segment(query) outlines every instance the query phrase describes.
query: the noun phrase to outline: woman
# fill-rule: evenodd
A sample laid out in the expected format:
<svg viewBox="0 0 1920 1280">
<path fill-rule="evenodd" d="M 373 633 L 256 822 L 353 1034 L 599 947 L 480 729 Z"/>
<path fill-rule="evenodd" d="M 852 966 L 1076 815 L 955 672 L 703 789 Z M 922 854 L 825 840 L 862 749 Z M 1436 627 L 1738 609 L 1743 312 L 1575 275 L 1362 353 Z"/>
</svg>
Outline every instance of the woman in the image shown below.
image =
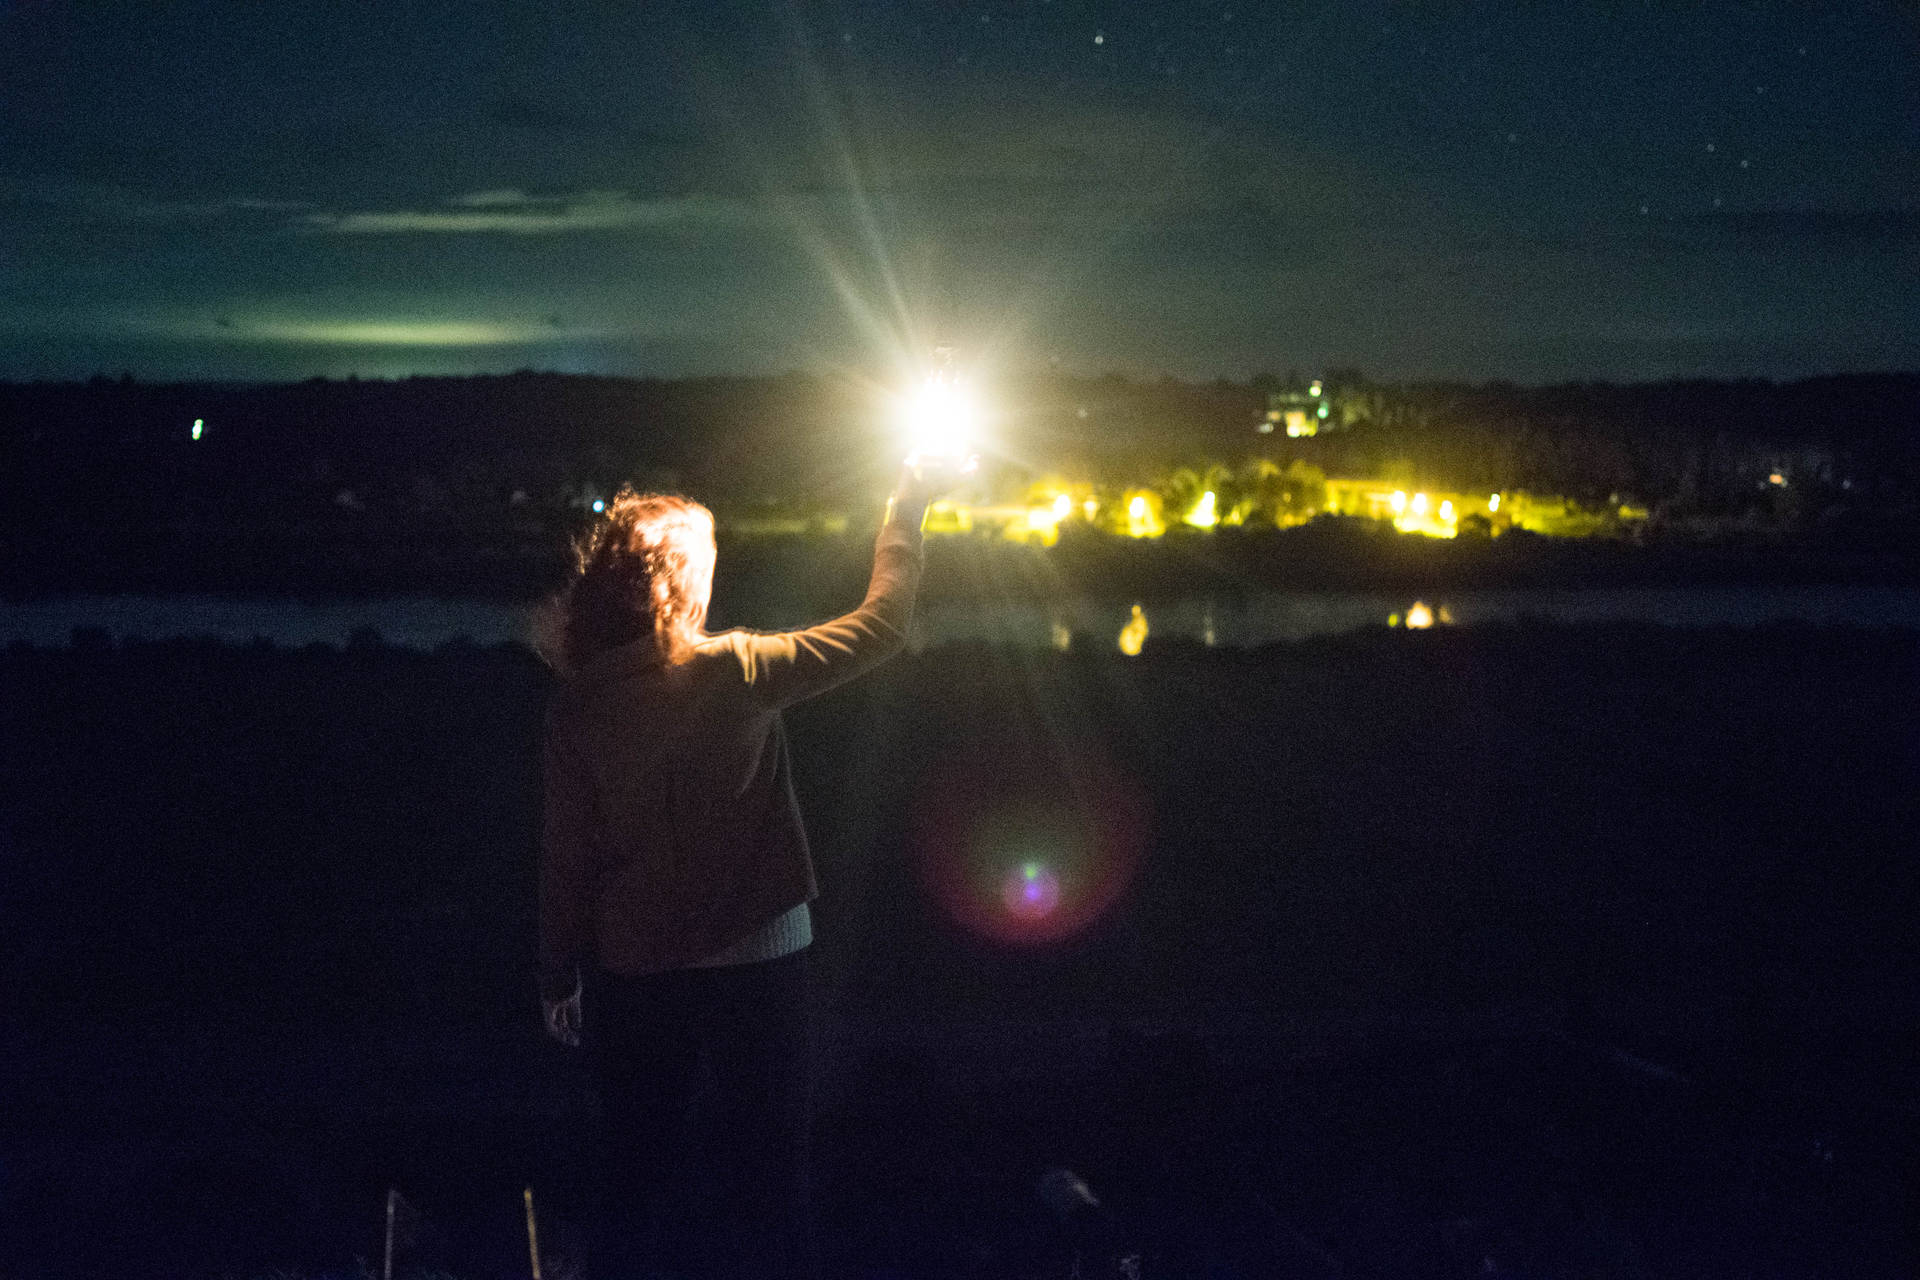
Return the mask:
<svg viewBox="0 0 1920 1280">
<path fill-rule="evenodd" d="M 610 1274 L 645 1274 L 637 1264 L 751 1276 L 815 1274 L 808 1191 L 807 956 L 816 879 L 793 788 L 781 709 L 863 673 L 902 647 L 921 570 L 921 529 L 932 477 L 911 468 L 887 505 L 866 598 L 855 612 L 812 628 L 777 634 L 703 631 L 716 557 L 711 513 L 685 498 L 621 492 L 579 548 L 577 576 L 558 602 L 558 657 L 566 677 L 547 713 L 539 942 L 543 1004 L 549 1033 L 571 1045 L 585 1040 L 601 1093 Z M 695 1108 L 703 1062 L 714 1086 Z"/>
</svg>

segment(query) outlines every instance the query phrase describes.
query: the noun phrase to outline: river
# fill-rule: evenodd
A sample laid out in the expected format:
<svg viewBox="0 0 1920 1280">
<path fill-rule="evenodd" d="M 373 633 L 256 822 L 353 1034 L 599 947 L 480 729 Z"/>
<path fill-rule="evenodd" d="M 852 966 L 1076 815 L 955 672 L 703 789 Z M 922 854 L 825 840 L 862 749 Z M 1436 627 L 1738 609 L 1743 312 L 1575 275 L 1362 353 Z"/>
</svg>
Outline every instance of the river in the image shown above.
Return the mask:
<svg viewBox="0 0 1920 1280">
<path fill-rule="evenodd" d="M 1224 647 L 1245 647 L 1391 625 L 1469 626 L 1531 619 L 1571 625 L 1631 621 L 1679 627 L 1755 626 L 1778 622 L 1920 629 L 1920 588 L 1894 586 L 1801 586 L 1482 590 L 1438 591 L 1419 596 L 1404 592 L 1251 593 L 1235 599 L 1195 597 L 1138 608 L 1128 603 L 1069 598 L 1052 605 L 929 601 L 919 610 L 912 639 L 915 648 L 959 641 L 985 641 L 1034 648 L 1111 648 L 1142 637 L 1181 637 Z M 420 596 L 310 601 L 185 594 L 165 596 L 79 595 L 0 606 L 0 642 L 53 648 L 68 645 L 77 629 L 90 629 L 118 641 L 202 637 L 240 645 L 261 638 L 280 646 L 341 645 L 357 631 L 372 630 L 387 644 L 426 650 L 461 638 L 484 646 L 526 637 L 529 607 L 489 600 Z M 804 624 L 810 618 L 784 615 L 778 607 L 742 621 L 775 629 Z"/>
</svg>

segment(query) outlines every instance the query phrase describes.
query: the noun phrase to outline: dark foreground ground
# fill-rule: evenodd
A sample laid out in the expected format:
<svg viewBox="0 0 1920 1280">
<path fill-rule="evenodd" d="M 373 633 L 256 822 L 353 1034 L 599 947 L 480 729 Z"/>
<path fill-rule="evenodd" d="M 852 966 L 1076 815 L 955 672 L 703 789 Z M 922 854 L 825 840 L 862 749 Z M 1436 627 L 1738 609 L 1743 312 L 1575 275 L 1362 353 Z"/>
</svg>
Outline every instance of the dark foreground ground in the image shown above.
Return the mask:
<svg viewBox="0 0 1920 1280">
<path fill-rule="evenodd" d="M 1244 654 L 1152 645 L 1143 657 L 946 649 L 906 659 L 791 716 L 796 762 L 825 886 L 817 908 L 823 1201 L 834 1276 L 1065 1277 L 1069 1256 L 1032 1187 L 1047 1168 L 1073 1167 L 1105 1198 L 1153 1277 L 1912 1275 L 1916 1084 L 1920 637 L 1910 633 L 1517 629 L 1369 633 Z M 553 1276 L 576 1244 L 588 1104 L 577 1062 L 538 1035 L 530 982 L 538 723 L 548 677 L 519 650 L 293 652 L 165 646 L 0 654 L 0 923 L 9 1005 L 0 1064 L 0 1275 L 231 1276 L 377 1274 L 385 1189 L 404 1192 L 403 1274 L 525 1275 L 520 1188 L 535 1186 Z M 1056 914 L 1024 923 L 995 908 L 1003 869 L 1036 858 L 1060 876 Z M 1084 908 L 1087 925 L 1066 938 L 1040 936 Z"/>
</svg>

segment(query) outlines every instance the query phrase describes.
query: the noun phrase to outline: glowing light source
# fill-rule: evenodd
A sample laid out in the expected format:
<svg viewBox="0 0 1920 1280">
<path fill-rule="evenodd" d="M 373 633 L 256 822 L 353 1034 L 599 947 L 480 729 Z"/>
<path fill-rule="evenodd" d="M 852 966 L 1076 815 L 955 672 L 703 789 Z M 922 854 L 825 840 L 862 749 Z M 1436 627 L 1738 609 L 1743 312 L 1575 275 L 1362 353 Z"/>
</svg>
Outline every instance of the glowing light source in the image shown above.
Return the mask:
<svg viewBox="0 0 1920 1280">
<path fill-rule="evenodd" d="M 1056 521 L 1067 519 L 1072 510 L 1072 500 L 1067 494 L 1061 493 L 1054 498 L 1053 509 L 1054 517 Z"/>
<path fill-rule="evenodd" d="M 1768 479 L 1769 484 L 1776 486 L 1783 486 L 1787 483 L 1784 475 L 1780 472 L 1776 471 L 1769 474 Z"/>
<path fill-rule="evenodd" d="M 1494 513 L 1498 511 L 1500 506 L 1500 494 L 1494 493 L 1488 498 L 1488 509 L 1489 513 Z"/>
<path fill-rule="evenodd" d="M 190 432 L 190 438 L 194 441 L 198 441 L 202 438 L 204 431 L 204 419 L 196 418 L 192 424 Z"/>
<path fill-rule="evenodd" d="M 1138 656 L 1149 633 L 1149 624 L 1141 605 L 1136 603 L 1131 606 L 1131 615 L 1129 620 L 1120 631 L 1117 641 L 1117 648 L 1126 656 Z"/>
<path fill-rule="evenodd" d="M 981 416 L 980 406 L 970 387 L 957 377 L 943 370 L 930 374 L 902 404 L 901 415 L 910 440 L 910 457 L 962 458 L 968 454 L 979 431 Z"/>
<path fill-rule="evenodd" d="M 1391 508 L 1396 517 L 1402 515 L 1406 512 L 1408 505 L 1408 495 L 1403 491 L 1395 490 L 1391 496 L 1390 502 Z"/>
<path fill-rule="evenodd" d="M 595 514 L 601 514 L 605 512 L 606 505 L 604 500 L 595 498 L 591 504 L 591 508 Z"/>
<path fill-rule="evenodd" d="M 1413 495 L 1409 505 L 1410 509 L 1415 516 L 1425 516 L 1428 512 L 1430 500 L 1425 492 L 1418 492 Z"/>
<path fill-rule="evenodd" d="M 1216 494 L 1212 491 L 1205 491 L 1186 518 L 1187 523 L 1198 528 L 1211 528 L 1217 525 L 1218 521 Z"/>
<path fill-rule="evenodd" d="M 1432 610 L 1422 602 L 1417 601 L 1409 608 L 1405 621 L 1405 626 L 1409 629 L 1426 629 L 1432 627 L 1434 623 L 1434 616 Z"/>
<path fill-rule="evenodd" d="M 1309 393 L 1311 396 L 1318 397 L 1322 394 L 1323 383 L 1319 380 L 1315 380 L 1310 384 Z"/>
<path fill-rule="evenodd" d="M 1157 537 L 1164 532 L 1158 497 L 1142 491 L 1132 493 L 1128 498 L 1126 532 L 1128 536 L 1136 538 Z"/>
<path fill-rule="evenodd" d="M 1444 522 L 1452 522 L 1455 518 L 1455 509 L 1453 503 L 1449 500 L 1442 500 L 1438 509 L 1439 519 Z"/>
</svg>

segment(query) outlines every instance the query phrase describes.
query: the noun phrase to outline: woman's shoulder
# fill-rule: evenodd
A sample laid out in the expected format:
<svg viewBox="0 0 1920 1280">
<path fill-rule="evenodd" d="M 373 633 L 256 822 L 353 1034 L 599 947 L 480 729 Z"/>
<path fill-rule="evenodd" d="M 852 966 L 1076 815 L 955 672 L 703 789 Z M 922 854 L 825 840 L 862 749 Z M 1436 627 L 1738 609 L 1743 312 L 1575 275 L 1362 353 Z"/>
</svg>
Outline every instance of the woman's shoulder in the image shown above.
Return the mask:
<svg viewBox="0 0 1920 1280">
<path fill-rule="evenodd" d="M 742 628 L 734 628 L 724 631 L 705 635 L 693 645 L 685 663 L 696 676 L 710 677 L 723 674 L 738 675 L 744 672 L 749 661 L 752 639 L 758 633 Z"/>
</svg>

